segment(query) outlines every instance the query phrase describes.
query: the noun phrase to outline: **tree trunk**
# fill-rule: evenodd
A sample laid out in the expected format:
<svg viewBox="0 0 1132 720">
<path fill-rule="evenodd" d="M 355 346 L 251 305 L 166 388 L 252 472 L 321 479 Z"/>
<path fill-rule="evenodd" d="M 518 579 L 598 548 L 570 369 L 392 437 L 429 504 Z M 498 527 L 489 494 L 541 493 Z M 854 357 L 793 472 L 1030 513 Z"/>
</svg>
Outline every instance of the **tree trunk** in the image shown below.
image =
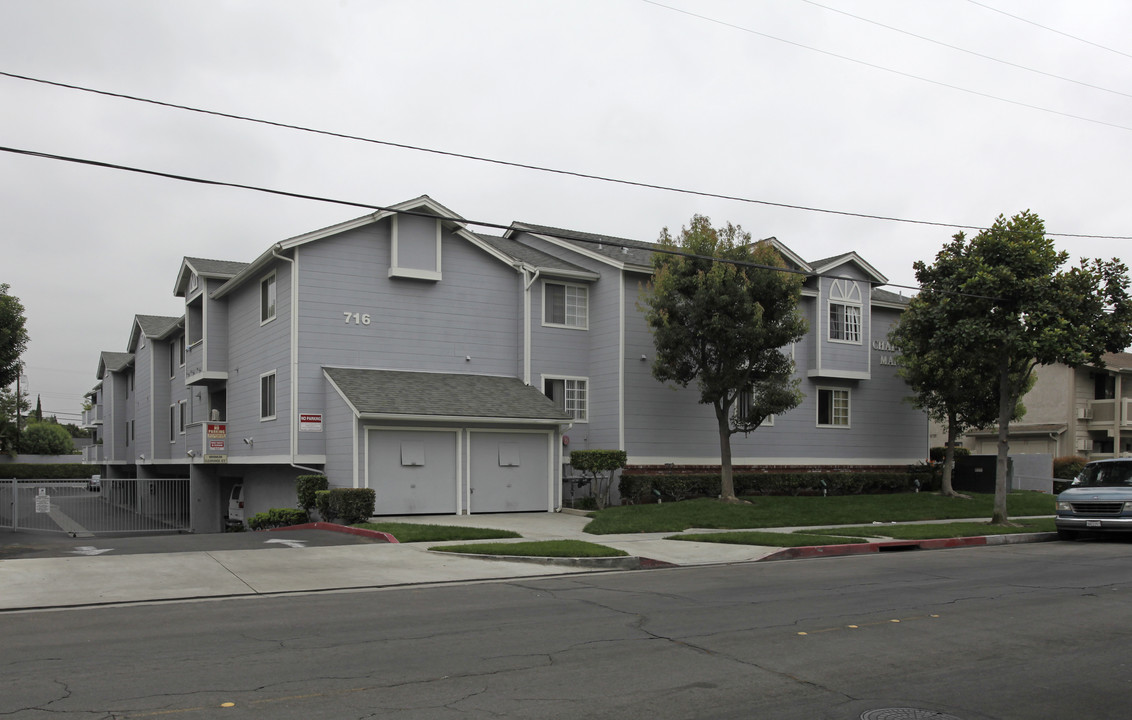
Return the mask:
<svg viewBox="0 0 1132 720">
<path fill-rule="evenodd" d="M 953 490 L 952 481 L 954 462 L 954 449 L 955 441 L 957 436 L 955 411 L 949 409 L 947 421 L 947 438 L 945 450 L 945 456 L 941 482 L 941 494 L 946 497 L 955 497 L 959 495 Z"/>
<path fill-rule="evenodd" d="M 1009 358 L 1004 355 L 1000 360 L 999 375 L 1000 390 L 999 397 L 998 441 L 994 506 L 991 524 L 1008 524 L 1008 517 L 1006 505 L 1008 464 L 1009 460 L 1009 445 L 1008 441 L 1009 423 L 1015 404 L 1012 397 L 1009 374 Z"/>
<path fill-rule="evenodd" d="M 728 502 L 738 502 L 734 486 L 730 440 L 731 434 L 726 410 L 717 405 L 715 407 L 719 431 L 721 458 L 721 500 Z"/>
</svg>

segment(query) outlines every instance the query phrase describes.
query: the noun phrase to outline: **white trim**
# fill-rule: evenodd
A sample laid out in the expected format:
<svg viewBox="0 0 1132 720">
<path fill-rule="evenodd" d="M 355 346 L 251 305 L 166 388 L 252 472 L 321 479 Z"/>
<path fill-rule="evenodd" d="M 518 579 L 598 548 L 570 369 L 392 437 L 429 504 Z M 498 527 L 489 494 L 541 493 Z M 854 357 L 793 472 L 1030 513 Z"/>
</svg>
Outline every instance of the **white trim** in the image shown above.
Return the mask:
<svg viewBox="0 0 1132 720">
<path fill-rule="evenodd" d="M 852 421 L 852 392 L 850 388 L 837 387 L 831 386 L 818 386 L 816 398 L 815 427 L 823 429 L 850 429 Z M 821 395 L 822 391 L 830 391 L 831 393 L 842 392 L 846 393 L 846 423 L 842 424 L 828 423 L 823 425 L 820 421 L 821 411 Z M 833 418 L 834 412 L 834 408 L 831 404 L 830 411 L 830 417 Z M 831 402 L 834 402 L 834 396 L 831 396 Z"/>
<path fill-rule="evenodd" d="M 540 315 L 540 320 L 543 327 L 585 331 L 589 329 L 590 299 L 589 285 L 553 280 L 544 280 L 542 282 L 542 307 Z M 585 301 L 585 315 L 580 325 L 572 325 L 566 322 L 560 323 L 555 323 L 546 321 L 547 305 L 547 285 L 557 285 L 563 287 L 564 318 L 568 315 L 567 311 L 566 288 L 572 287 L 584 291 Z"/>
<path fill-rule="evenodd" d="M 260 326 L 263 326 L 275 320 L 278 315 L 278 292 L 277 271 L 273 269 L 268 273 L 264 274 L 260 279 L 258 286 L 258 303 L 260 311 Z M 270 280 L 275 290 L 275 296 L 270 317 L 264 318 L 265 307 L 264 304 L 264 290 L 265 284 Z"/>
<path fill-rule="evenodd" d="M 278 415 L 278 391 L 277 387 L 278 381 L 278 377 L 277 368 L 259 375 L 259 382 L 257 386 L 259 403 L 259 418 L 260 422 L 273 421 L 277 419 Z M 272 385 L 273 395 L 273 414 L 269 416 L 263 415 L 263 380 L 270 375 L 274 378 Z"/>
<path fill-rule="evenodd" d="M 405 268 L 390 267 L 387 276 L 393 278 L 419 279 L 424 280 L 438 281 L 442 280 L 442 274 L 438 271 L 433 271 Z"/>
<path fill-rule="evenodd" d="M 625 450 L 626 446 L 625 437 L 625 391 L 626 339 L 625 277 L 623 270 L 618 273 L 619 287 L 619 309 L 618 316 L 619 320 L 618 337 L 619 341 L 618 364 L 618 450 Z M 588 414 L 588 398 L 587 396 L 587 418 Z"/>
<path fill-rule="evenodd" d="M 867 380 L 871 379 L 871 373 L 867 371 L 829 370 L 816 369 L 807 371 L 806 376 L 810 378 L 844 379 L 849 380 Z"/>
<path fill-rule="evenodd" d="M 732 461 L 734 465 L 770 466 L 787 466 L 877 465 L 909 465 L 923 462 L 924 457 L 887 458 L 852 457 L 818 458 L 809 456 L 801 457 L 778 457 L 759 456 L 755 457 L 733 457 Z M 629 456 L 628 465 L 662 465 L 668 463 L 676 465 L 720 465 L 720 457 L 707 457 L 639 456 Z"/>
<path fill-rule="evenodd" d="M 575 424 L 588 424 L 589 420 L 590 398 L 590 390 L 589 377 L 583 376 L 560 375 L 554 374 L 541 374 L 539 390 L 545 393 L 545 385 L 547 380 L 577 381 L 581 381 L 585 383 L 585 418 L 572 418 L 571 422 Z M 562 409 L 569 414 L 565 409 L 565 398 L 564 396 Z M 561 424 L 561 419 L 556 423 Z M 563 391 L 565 395 L 565 385 Z"/>
<path fill-rule="evenodd" d="M 472 433 L 513 434 L 545 434 L 547 438 L 548 463 L 547 468 L 547 512 L 553 512 L 555 508 L 554 496 L 556 476 L 554 470 L 553 454 L 556 431 L 552 430 L 479 428 L 464 428 L 468 444 L 467 449 L 465 495 L 467 502 L 465 506 L 468 515 L 473 514 L 470 495 L 472 478 L 470 462 L 472 453 Z M 483 512 L 491 513 L 496 511 L 488 510 Z"/>
<path fill-rule="evenodd" d="M 370 432 L 382 431 L 451 433 L 455 441 L 455 447 L 456 453 L 454 466 L 455 474 L 455 501 L 456 509 L 455 514 L 461 514 L 461 489 L 464 484 L 465 476 L 462 471 L 461 466 L 463 462 L 463 448 L 461 440 L 463 428 L 455 427 L 432 427 L 376 426 L 366 425 L 365 429 L 364 448 L 364 475 L 365 483 L 362 487 L 369 488 L 369 466 L 370 462 L 369 443 Z"/>
<path fill-rule="evenodd" d="M 442 280 L 442 222 L 440 218 L 435 218 L 435 257 L 434 270 L 402 267 L 399 261 L 399 215 L 392 215 L 390 234 L 391 239 L 390 266 L 388 272 L 388 277 L 395 277 L 438 281 Z"/>
<path fill-rule="evenodd" d="M 536 418 L 492 417 L 464 416 L 451 416 L 408 414 L 376 413 L 363 413 L 356 416 L 362 420 L 367 420 L 433 423 L 437 422 L 479 424 L 546 425 L 562 425 L 568 423 L 568 420 L 558 419 Z"/>
</svg>

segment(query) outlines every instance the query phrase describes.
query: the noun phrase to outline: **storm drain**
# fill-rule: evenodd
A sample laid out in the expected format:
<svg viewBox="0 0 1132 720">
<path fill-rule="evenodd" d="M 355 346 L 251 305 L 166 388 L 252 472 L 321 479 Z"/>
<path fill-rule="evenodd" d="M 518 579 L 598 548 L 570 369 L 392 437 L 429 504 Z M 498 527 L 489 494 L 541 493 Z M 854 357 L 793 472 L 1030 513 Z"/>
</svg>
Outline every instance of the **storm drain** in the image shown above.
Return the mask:
<svg viewBox="0 0 1132 720">
<path fill-rule="evenodd" d="M 915 708 L 883 708 L 864 712 L 860 716 L 860 720 L 961 720 L 953 715 L 930 710 Z"/>
</svg>

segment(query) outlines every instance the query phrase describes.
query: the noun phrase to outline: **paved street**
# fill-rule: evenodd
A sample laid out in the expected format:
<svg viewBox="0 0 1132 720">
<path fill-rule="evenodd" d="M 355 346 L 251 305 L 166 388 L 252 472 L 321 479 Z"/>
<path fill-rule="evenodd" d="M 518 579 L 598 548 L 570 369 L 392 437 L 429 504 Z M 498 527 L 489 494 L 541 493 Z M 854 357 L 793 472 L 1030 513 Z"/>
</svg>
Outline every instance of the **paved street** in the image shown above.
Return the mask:
<svg viewBox="0 0 1132 720">
<path fill-rule="evenodd" d="M 858 718 L 874 709 L 914 709 L 922 714 L 876 716 L 974 720 L 1021 718 L 1109 717 L 1128 692 L 1123 629 L 1132 625 L 1132 546 L 1115 542 L 1048 543 L 809 560 L 567 575 L 425 587 L 0 614 L 5 653 L 0 711 L 5 717 L 204 718 L 488 718 Z"/>
</svg>

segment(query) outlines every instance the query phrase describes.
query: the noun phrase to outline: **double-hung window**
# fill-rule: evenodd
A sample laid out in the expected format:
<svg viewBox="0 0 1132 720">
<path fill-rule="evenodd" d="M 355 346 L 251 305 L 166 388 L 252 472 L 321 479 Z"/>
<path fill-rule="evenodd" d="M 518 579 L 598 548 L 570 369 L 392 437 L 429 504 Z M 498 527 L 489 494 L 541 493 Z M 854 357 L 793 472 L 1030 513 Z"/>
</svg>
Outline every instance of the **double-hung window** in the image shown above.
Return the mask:
<svg viewBox="0 0 1132 720">
<path fill-rule="evenodd" d="M 544 282 L 544 325 L 583 329 L 588 328 L 588 286 L 553 282 Z"/>
<path fill-rule="evenodd" d="M 544 393 L 577 422 L 587 422 L 588 416 L 588 403 L 587 382 L 586 378 L 556 378 L 546 377 L 544 381 Z"/>
<path fill-rule="evenodd" d="M 747 423 L 752 421 L 754 394 L 753 389 L 749 387 L 741 391 L 736 399 L 734 407 L 734 413 L 735 419 L 742 423 Z M 772 414 L 763 419 L 760 425 L 765 427 L 774 425 L 775 416 Z"/>
<path fill-rule="evenodd" d="M 276 418 L 276 374 L 274 371 L 261 376 L 260 400 L 261 404 L 260 413 L 261 420 L 271 420 Z"/>
<path fill-rule="evenodd" d="M 177 404 L 172 404 L 169 409 L 169 440 L 171 443 L 176 441 L 177 431 Z"/>
<path fill-rule="evenodd" d="M 187 410 L 186 401 L 183 400 L 178 403 L 179 409 L 179 422 L 178 426 L 180 434 L 185 434 L 186 430 L 186 424 Z"/>
<path fill-rule="evenodd" d="M 817 423 L 818 427 L 850 427 L 850 393 L 849 389 L 825 388 L 818 388 L 818 402 Z"/>
<path fill-rule="evenodd" d="M 273 272 L 261 281 L 260 295 L 261 303 L 261 324 L 264 324 L 276 318 L 276 303 L 277 299 L 276 286 L 276 274 Z"/>
<path fill-rule="evenodd" d="M 857 343 L 861 343 L 861 306 L 830 302 L 829 307 L 829 340 Z"/>
</svg>

